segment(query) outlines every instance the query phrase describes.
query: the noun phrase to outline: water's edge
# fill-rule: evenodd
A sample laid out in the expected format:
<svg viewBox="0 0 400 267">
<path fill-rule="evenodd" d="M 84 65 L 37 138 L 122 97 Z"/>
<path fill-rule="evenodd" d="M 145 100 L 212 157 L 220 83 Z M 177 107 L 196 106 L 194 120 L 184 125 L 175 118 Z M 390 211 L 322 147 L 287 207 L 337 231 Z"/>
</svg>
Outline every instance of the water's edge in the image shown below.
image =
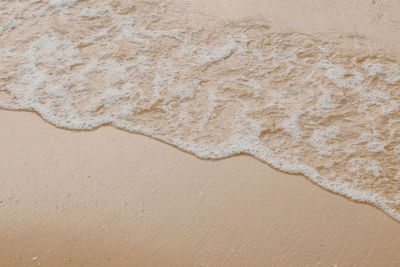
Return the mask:
<svg viewBox="0 0 400 267">
<path fill-rule="evenodd" d="M 0 48 L 0 109 L 34 111 L 46 121 L 60 128 L 79 130 L 88 130 L 108 125 L 159 140 L 204 159 L 220 159 L 239 154 L 248 154 L 283 172 L 304 175 L 323 188 L 358 201 L 372 203 L 400 222 L 400 90 L 400 65 L 398 61 L 372 44 L 370 39 L 360 36 L 307 35 L 294 32 L 278 31 L 260 19 L 250 19 L 227 23 L 214 23 L 210 18 L 184 12 L 164 2 L 140 1 L 103 3 L 71 0 L 54 0 L 47 2 L 40 1 L 0 3 L 0 17 L 5 24 L 0 31 L 0 42 L 5 45 Z"/>
</svg>

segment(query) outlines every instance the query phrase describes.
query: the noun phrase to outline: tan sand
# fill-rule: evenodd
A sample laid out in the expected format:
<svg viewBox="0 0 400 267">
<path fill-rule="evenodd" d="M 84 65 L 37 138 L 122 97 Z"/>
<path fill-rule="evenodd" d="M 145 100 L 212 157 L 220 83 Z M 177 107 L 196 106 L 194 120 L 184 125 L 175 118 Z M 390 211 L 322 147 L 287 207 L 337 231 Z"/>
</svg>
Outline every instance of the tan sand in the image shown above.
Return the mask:
<svg viewBox="0 0 400 267">
<path fill-rule="evenodd" d="M 1 134 L 0 167 L 1 171 L 0 230 L 0 266 L 86 266 L 283 266 L 291 265 L 306 266 L 321 264 L 321 266 L 398 266 L 400 262 L 400 224 L 372 206 L 353 202 L 324 190 L 300 176 L 283 174 L 248 156 L 241 156 L 219 161 L 205 161 L 149 138 L 106 127 L 90 132 L 76 132 L 59 129 L 48 124 L 32 113 L 0 111 Z"/>
<path fill-rule="evenodd" d="M 398 46 L 400 42 L 400 2 L 395 0 L 356 0 L 352 1 L 344 0 L 270 0 L 206 0 L 202 1 L 190 0 L 171 0 L 174 2 L 185 2 L 188 9 L 199 10 L 204 12 L 218 15 L 222 19 L 234 19 L 258 16 L 266 18 L 271 24 L 284 30 L 291 29 L 294 31 L 308 34 L 323 33 L 338 33 L 352 35 L 361 35 L 376 41 L 390 52 L 400 57 L 400 50 Z"/>
<path fill-rule="evenodd" d="M 301 176 L 283 174 L 248 156 L 240 156 L 218 161 L 205 161 L 149 138 L 106 127 L 90 132 L 78 132 L 63 130 L 50 125 L 32 113 L 1 111 L 0 116 L 1 133 L 0 166 L 0 266 L 162 266 L 316 266 L 400 266 L 400 224 L 372 206 L 356 203 L 322 189 Z M 199 8 L 206 12 L 214 12 L 224 18 L 261 14 L 276 24 L 306 33 L 333 31 L 362 34 L 372 38 L 399 56 L 400 21 L 397 13 L 400 9 L 399 1 L 346 1 L 310 0 L 306 1 L 248 0 L 221 0 L 201 2 L 189 0 L 186 8 Z"/>
</svg>

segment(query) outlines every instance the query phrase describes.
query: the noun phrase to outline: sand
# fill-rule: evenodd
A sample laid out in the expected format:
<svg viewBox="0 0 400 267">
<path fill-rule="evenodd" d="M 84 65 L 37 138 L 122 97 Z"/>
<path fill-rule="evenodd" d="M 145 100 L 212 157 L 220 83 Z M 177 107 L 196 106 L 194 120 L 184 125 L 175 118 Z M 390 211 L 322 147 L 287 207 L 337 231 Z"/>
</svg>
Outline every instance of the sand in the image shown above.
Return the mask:
<svg viewBox="0 0 400 267">
<path fill-rule="evenodd" d="M 2 266 L 87 266 L 283 266 L 291 265 L 306 266 L 321 264 L 321 266 L 398 266 L 400 262 L 400 224 L 370 205 L 356 203 L 322 189 L 301 176 L 283 174 L 248 156 L 240 156 L 218 161 L 205 161 L 155 140 L 108 127 L 89 132 L 78 132 L 59 129 L 50 125 L 33 113 L 0 111 L 0 122 L 3 126 L 0 136 L 1 199 L 0 204 L 0 261 Z"/>
<path fill-rule="evenodd" d="M 354 202 L 326 191 L 302 176 L 284 174 L 249 156 L 237 156 L 219 161 L 201 160 L 164 143 L 139 135 L 132 134 L 110 127 L 84 132 L 70 131 L 54 127 L 32 113 L 0 110 L 1 133 L 0 166 L 0 260 L 1 266 L 154 266 L 313 266 L 400 266 L 400 224 L 379 210 L 369 205 Z M 397 13 L 400 9 L 399 1 L 316 1 L 279 1 L 267 0 L 235 1 L 220 0 L 204 2 L 184 1 L 188 8 L 214 13 L 225 19 L 258 15 L 266 17 L 273 24 L 310 34 L 318 32 L 336 32 L 363 34 L 394 55 L 400 55 L 397 45 L 400 40 L 400 24 Z"/>
<path fill-rule="evenodd" d="M 295 0 L 249 0 L 245 1 L 241 0 L 206 0 L 201 2 L 193 0 L 171 0 L 174 2 L 185 2 L 188 8 L 217 15 L 222 19 L 234 19 L 260 16 L 268 20 L 270 24 L 285 30 L 290 29 L 294 31 L 307 34 L 326 33 L 339 33 L 349 35 L 360 35 L 376 41 L 381 45 L 389 52 L 400 57 L 400 50 L 397 45 L 400 41 L 400 2 L 393 0 L 356 0 L 352 1 L 342 0 L 305 0 L 301 1 Z"/>
</svg>

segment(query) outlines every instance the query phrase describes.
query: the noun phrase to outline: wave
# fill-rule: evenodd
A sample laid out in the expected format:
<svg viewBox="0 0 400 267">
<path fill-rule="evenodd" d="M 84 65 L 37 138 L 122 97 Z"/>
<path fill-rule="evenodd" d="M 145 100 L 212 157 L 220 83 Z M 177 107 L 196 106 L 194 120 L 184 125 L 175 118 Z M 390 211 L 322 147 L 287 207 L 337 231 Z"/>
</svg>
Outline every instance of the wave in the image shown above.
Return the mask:
<svg viewBox="0 0 400 267">
<path fill-rule="evenodd" d="M 111 1 L 109 5 L 93 1 L 61 0 L 0 1 L 0 86 L 0 108 L 35 111 L 52 124 L 69 129 L 84 130 L 110 124 L 131 132 L 144 134 L 165 141 L 202 158 L 217 159 L 245 152 L 285 172 L 303 174 L 324 188 L 356 200 L 371 203 L 381 208 L 396 220 L 400 220 L 400 65 L 396 59 L 372 45 L 370 40 L 361 36 L 333 35 L 309 35 L 288 31 L 279 31 L 260 19 L 220 22 L 205 14 L 189 13 L 169 3 L 160 1 Z"/>
</svg>

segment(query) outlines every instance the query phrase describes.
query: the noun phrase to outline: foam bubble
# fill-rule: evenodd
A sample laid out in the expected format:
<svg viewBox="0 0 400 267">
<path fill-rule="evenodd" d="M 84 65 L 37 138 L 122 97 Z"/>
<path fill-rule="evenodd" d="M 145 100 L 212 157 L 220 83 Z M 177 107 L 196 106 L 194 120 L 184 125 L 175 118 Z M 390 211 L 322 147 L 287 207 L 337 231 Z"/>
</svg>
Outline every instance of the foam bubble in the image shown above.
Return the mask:
<svg viewBox="0 0 400 267">
<path fill-rule="evenodd" d="M 65 7 L 71 7 L 76 4 L 76 2 L 79 0 L 50 0 L 49 5 L 51 7 L 58 9 Z"/>
</svg>

